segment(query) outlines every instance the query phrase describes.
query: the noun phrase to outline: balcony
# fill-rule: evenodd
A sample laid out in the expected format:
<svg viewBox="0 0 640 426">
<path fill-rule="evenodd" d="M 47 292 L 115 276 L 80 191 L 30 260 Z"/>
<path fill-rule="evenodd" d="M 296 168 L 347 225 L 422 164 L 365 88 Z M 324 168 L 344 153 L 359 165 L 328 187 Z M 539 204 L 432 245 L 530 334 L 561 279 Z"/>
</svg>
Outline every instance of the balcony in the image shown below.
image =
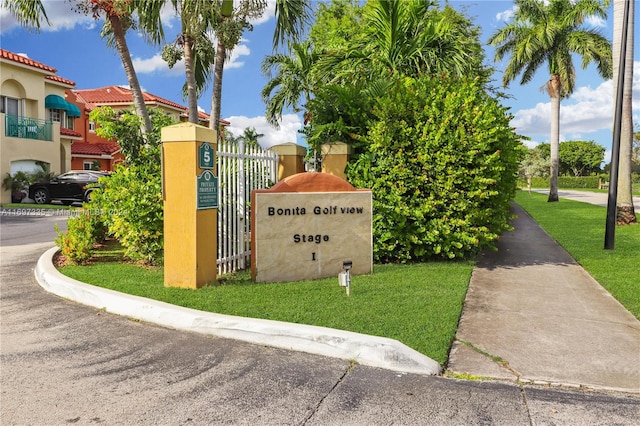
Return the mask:
<svg viewBox="0 0 640 426">
<path fill-rule="evenodd" d="M 5 115 L 5 136 L 12 137 L 48 141 L 53 141 L 52 134 L 52 122 L 33 118 L 10 115 Z"/>
</svg>

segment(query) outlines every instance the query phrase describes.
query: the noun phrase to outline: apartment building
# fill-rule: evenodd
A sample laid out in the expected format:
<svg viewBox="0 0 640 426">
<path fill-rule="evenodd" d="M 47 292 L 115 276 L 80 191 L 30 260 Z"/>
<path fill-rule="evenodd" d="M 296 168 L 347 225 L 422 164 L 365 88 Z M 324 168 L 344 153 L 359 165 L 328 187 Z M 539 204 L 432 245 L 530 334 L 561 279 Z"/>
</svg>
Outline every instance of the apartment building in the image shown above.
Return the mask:
<svg viewBox="0 0 640 426">
<path fill-rule="evenodd" d="M 66 99 L 65 92 L 75 88 L 75 83 L 58 75 L 55 68 L 10 51 L 0 49 L 0 178 L 19 171 L 34 172 L 40 168 L 39 163 L 46 164 L 53 173 L 62 173 L 71 169 L 71 146 L 74 141 L 82 140 L 81 134 L 75 130 L 77 119 L 82 115 L 78 107 Z M 1 187 L 0 202 L 9 202 L 11 197 L 10 190 Z"/>
</svg>

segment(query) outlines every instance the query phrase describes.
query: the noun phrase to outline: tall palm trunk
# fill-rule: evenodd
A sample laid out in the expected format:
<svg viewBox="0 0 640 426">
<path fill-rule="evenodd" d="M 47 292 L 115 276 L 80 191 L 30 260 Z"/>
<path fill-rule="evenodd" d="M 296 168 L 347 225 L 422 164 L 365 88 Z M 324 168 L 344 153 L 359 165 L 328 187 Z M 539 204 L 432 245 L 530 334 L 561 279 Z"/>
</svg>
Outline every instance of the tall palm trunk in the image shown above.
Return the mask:
<svg viewBox="0 0 640 426">
<path fill-rule="evenodd" d="M 210 123 L 210 128 L 218 131 L 219 122 L 221 113 L 221 99 L 222 83 L 224 64 L 226 57 L 226 49 L 219 37 L 218 39 L 216 49 L 216 54 L 214 64 L 214 78 L 212 96 L 212 101 Z"/>
<path fill-rule="evenodd" d="M 198 99 L 195 74 L 194 69 L 193 41 L 190 35 L 183 34 L 183 43 L 185 66 L 185 71 L 187 83 L 188 101 L 189 114 L 188 115 L 188 121 L 195 124 L 199 124 L 198 113 L 198 108 L 197 103 Z"/>
<path fill-rule="evenodd" d="M 125 30 L 119 17 L 111 14 L 107 14 L 116 44 L 129 84 L 132 94 L 135 109 L 137 114 L 143 119 L 144 131 L 148 133 L 152 131 L 151 121 L 146 107 L 139 82 L 131 58 L 125 36 Z"/>
<path fill-rule="evenodd" d="M 561 84 L 559 76 L 554 73 L 547 84 L 547 91 L 551 98 L 551 118 L 550 141 L 550 189 L 548 198 L 548 202 L 556 202 L 559 200 L 558 195 L 558 184 L 559 156 L 560 102 L 561 98 L 560 94 Z"/>
<path fill-rule="evenodd" d="M 634 0 L 614 0 L 614 26 L 613 49 L 613 62 L 614 72 L 613 76 L 614 88 L 614 93 L 617 93 L 617 86 L 619 69 L 621 36 L 623 27 L 625 1 L 629 1 L 629 16 L 627 38 L 622 106 L 622 121 L 620 137 L 620 142 L 616 215 L 617 224 L 624 224 L 637 223 L 633 202 L 632 183 L 632 161 L 633 139 L 632 106 L 632 90 L 634 57 L 633 53 L 634 45 Z"/>
</svg>

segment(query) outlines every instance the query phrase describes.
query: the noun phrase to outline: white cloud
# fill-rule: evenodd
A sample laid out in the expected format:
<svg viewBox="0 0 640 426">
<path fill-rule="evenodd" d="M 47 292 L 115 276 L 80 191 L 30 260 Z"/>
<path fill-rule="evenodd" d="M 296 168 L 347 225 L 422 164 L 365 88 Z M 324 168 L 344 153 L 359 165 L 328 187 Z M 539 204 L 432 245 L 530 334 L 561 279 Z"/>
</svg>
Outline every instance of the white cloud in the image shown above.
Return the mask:
<svg viewBox="0 0 640 426">
<path fill-rule="evenodd" d="M 571 138 L 601 130 L 611 128 L 613 117 L 613 84 L 611 80 L 607 80 L 594 89 L 589 86 L 578 87 L 571 96 L 562 102 L 561 106 L 560 129 L 563 134 L 571 134 Z M 548 138 L 550 127 L 550 102 L 545 103 L 539 103 L 533 108 L 520 110 L 515 113 L 512 125 L 516 128 L 518 133 L 526 135 L 543 135 Z M 634 113 L 636 117 L 640 109 L 640 61 L 635 61 L 634 66 L 634 75 L 632 99 Z"/>
<path fill-rule="evenodd" d="M 162 58 L 161 53 L 158 53 L 150 58 L 132 58 L 133 65 L 137 73 L 142 74 L 149 74 L 157 72 L 161 72 L 173 76 L 185 75 L 185 67 L 184 60 L 180 60 L 171 68 L 169 68 L 167 63 Z M 250 49 L 245 45 L 239 44 L 232 52 L 228 60 L 225 64 L 225 69 L 241 68 L 244 64 L 244 62 L 239 60 L 240 57 L 250 55 Z"/>
<path fill-rule="evenodd" d="M 596 16 L 591 16 L 586 19 L 586 23 L 593 27 L 600 28 L 606 28 L 607 24 L 606 20 Z"/>
<path fill-rule="evenodd" d="M 53 0 L 43 0 L 42 2 L 49 21 L 49 25 L 42 19 L 41 26 L 41 32 L 53 32 L 63 30 L 69 30 L 79 26 L 83 28 L 90 29 L 94 28 L 102 20 L 98 21 L 91 16 L 74 10 L 74 4 L 67 1 Z M 15 18 L 9 12 L 6 8 L 0 8 L 0 33 L 7 33 L 14 29 L 21 27 Z"/>
<path fill-rule="evenodd" d="M 497 13 L 495 19 L 498 21 L 502 21 L 506 22 L 510 21 L 513 17 L 515 13 L 516 9 L 516 5 L 510 9 L 505 10 L 501 12 Z"/>
<path fill-rule="evenodd" d="M 526 147 L 531 149 L 534 148 L 542 142 L 538 142 L 530 140 L 523 140 L 522 142 Z"/>
<path fill-rule="evenodd" d="M 171 70 L 161 56 L 161 52 L 157 54 L 150 58 L 145 59 L 141 58 L 132 58 L 133 65 L 137 73 L 142 74 L 148 74 L 156 72 L 163 72 L 172 75 L 184 75 L 185 69 L 184 64 L 184 60 L 177 62 Z"/>
<path fill-rule="evenodd" d="M 251 117 L 241 116 L 233 116 L 224 118 L 232 124 L 226 128 L 235 136 L 241 136 L 245 129 L 251 127 L 255 128 L 256 132 L 265 135 L 259 139 L 260 145 L 265 149 L 275 145 L 297 141 L 298 130 L 302 127 L 299 115 L 294 114 L 284 114 L 281 121 L 280 128 L 276 129 L 267 122 L 264 116 Z"/>
<path fill-rule="evenodd" d="M 254 25 L 259 25 L 263 23 L 267 22 L 275 16 L 275 8 L 276 0 L 268 0 L 267 5 L 265 9 L 263 14 L 259 18 L 249 21 Z"/>
<path fill-rule="evenodd" d="M 242 56 L 248 56 L 251 52 L 249 48 L 246 44 L 240 44 L 234 48 L 231 52 L 231 54 L 224 66 L 225 70 L 227 69 L 240 68 L 246 64 L 238 59 Z"/>
</svg>

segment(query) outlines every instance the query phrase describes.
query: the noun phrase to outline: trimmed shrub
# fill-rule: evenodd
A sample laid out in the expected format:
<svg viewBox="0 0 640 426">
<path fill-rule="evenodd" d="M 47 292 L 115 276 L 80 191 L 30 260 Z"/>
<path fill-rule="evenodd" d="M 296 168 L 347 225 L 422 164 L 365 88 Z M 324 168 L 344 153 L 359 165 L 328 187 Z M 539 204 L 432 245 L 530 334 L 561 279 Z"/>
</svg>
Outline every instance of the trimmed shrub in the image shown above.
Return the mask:
<svg viewBox="0 0 640 426">
<path fill-rule="evenodd" d="M 580 177 L 568 176 L 558 176 L 558 184 L 559 188 L 599 188 L 599 182 L 602 178 L 603 181 L 608 181 L 608 179 L 603 178 L 599 176 L 584 176 Z"/>
<path fill-rule="evenodd" d="M 61 249 L 61 253 L 72 263 L 84 263 L 91 258 L 93 248 L 96 242 L 100 241 L 104 241 L 105 233 L 105 229 L 98 216 L 94 215 L 87 209 L 78 210 L 78 214 L 71 217 L 67 220 L 67 231 L 61 232 L 57 224 L 54 225 L 56 233 L 55 243 Z"/>
<path fill-rule="evenodd" d="M 422 261 L 431 258 L 467 258 L 477 253 L 479 249 L 493 245 L 503 231 L 509 229 L 510 203 L 516 192 L 518 167 L 525 149 L 520 142 L 520 138 L 509 125 L 510 118 L 505 107 L 488 95 L 478 81 L 424 78 L 401 80 L 380 99 L 372 113 L 374 118 L 370 122 L 367 149 L 347 168 L 349 180 L 357 187 L 372 188 L 373 206 L 374 259 L 379 262 L 397 262 Z"/>
<path fill-rule="evenodd" d="M 149 109 L 154 131 L 145 134 L 141 133 L 141 119 L 132 111 L 115 111 L 110 108 L 102 107 L 92 111 L 91 118 L 99 124 L 97 131 L 100 136 L 118 140 L 126 159 L 126 165 L 118 168 L 109 178 L 101 180 L 102 187 L 96 188 L 92 194 L 91 208 L 108 230 L 109 235 L 115 237 L 123 247 L 128 258 L 148 264 L 156 264 L 161 262 L 163 243 L 163 203 L 161 190 L 160 133 L 162 127 L 173 124 L 172 118 L 156 109 Z"/>
<path fill-rule="evenodd" d="M 96 189 L 93 194 L 91 205 L 109 231 L 121 244 L 125 250 L 124 254 L 131 259 L 149 264 L 154 264 L 158 262 L 163 248 L 163 202 L 161 192 L 161 181 L 160 164 L 156 161 L 150 161 L 145 164 L 138 164 L 125 167 L 119 167 L 109 178 L 104 180 L 104 188 Z"/>
</svg>

